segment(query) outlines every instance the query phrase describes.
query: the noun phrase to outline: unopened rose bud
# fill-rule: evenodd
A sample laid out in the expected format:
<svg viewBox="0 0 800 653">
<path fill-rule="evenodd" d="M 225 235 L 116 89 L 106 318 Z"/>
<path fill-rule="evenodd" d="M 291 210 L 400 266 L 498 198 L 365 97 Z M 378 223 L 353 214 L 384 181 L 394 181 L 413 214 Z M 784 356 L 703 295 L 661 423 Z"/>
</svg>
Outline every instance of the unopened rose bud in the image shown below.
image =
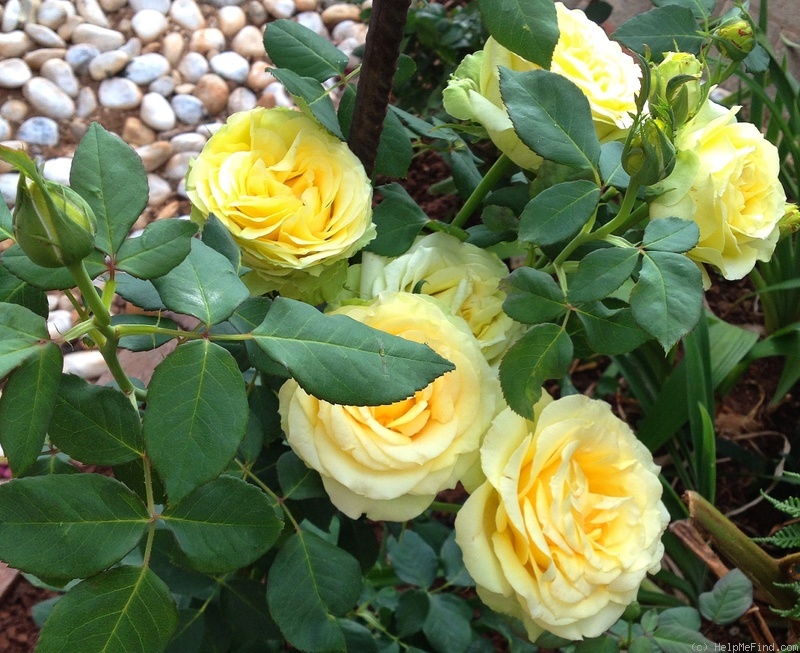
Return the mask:
<svg viewBox="0 0 800 653">
<path fill-rule="evenodd" d="M 675 147 L 665 132 L 663 123 L 656 119 L 647 119 L 631 131 L 622 154 L 622 165 L 624 170 L 638 183 L 646 186 L 654 184 L 668 176 L 674 167 L 676 156 Z"/>
<path fill-rule="evenodd" d="M 94 237 L 96 230 L 96 221 L 92 210 L 82 197 L 68 187 L 42 179 L 29 179 L 23 174 L 20 178 L 13 217 L 14 234 L 18 244 L 32 261 L 41 266 L 51 268 L 62 267 L 76 263 L 90 254 L 94 248 Z"/>
<path fill-rule="evenodd" d="M 704 65 L 693 55 L 688 53 L 668 52 L 658 66 L 654 67 L 652 74 L 652 83 L 650 95 L 650 104 L 654 107 L 665 107 L 670 112 L 674 127 L 682 125 L 695 115 L 703 99 L 702 85 L 700 81 Z M 667 116 L 657 116 L 663 118 Z"/>
<path fill-rule="evenodd" d="M 756 45 L 753 26 L 749 20 L 743 18 L 739 18 L 724 23 L 717 28 L 713 35 L 716 44 L 721 53 L 733 61 L 742 61 L 753 50 Z"/>
<path fill-rule="evenodd" d="M 786 203 L 784 215 L 779 221 L 778 224 L 779 228 L 782 233 L 794 233 L 800 230 L 800 210 L 796 204 Z"/>
</svg>

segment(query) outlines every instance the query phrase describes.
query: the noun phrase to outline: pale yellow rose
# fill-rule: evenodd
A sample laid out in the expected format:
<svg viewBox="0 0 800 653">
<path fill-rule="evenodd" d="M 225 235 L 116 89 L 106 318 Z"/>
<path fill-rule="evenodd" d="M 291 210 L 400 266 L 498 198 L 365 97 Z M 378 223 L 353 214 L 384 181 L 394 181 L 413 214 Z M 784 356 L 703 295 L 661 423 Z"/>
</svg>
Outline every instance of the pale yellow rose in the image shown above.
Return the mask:
<svg viewBox="0 0 800 653">
<path fill-rule="evenodd" d="M 752 270 L 757 260 L 766 261 L 771 257 L 779 236 L 778 222 L 784 217 L 786 196 L 779 180 L 779 156 L 776 148 L 751 123 L 737 123 L 735 116 L 740 107 L 728 109 L 709 100 L 703 104 L 695 117 L 677 131 L 675 142 L 678 152 L 676 165 L 671 175 L 653 189 L 658 196 L 650 203 L 650 218 L 678 217 L 696 222 L 700 231 L 699 244 L 687 255 L 697 263 L 713 265 L 728 280 L 740 279 Z"/>
<path fill-rule="evenodd" d="M 345 144 L 303 113 L 279 108 L 271 109 L 258 108 L 233 114 L 222 128 L 211 137 L 187 176 L 187 195 L 203 220 L 212 213 L 224 224 L 242 251 L 242 263 L 260 277 L 253 280 L 258 292 L 278 289 L 290 296 L 301 295 L 305 282 L 319 287 L 321 274 L 332 264 L 349 257 L 376 235 L 371 220 L 372 187 L 361 163 Z"/>
<path fill-rule="evenodd" d="M 365 252 L 362 257 L 359 297 L 369 299 L 386 290 L 422 293 L 436 298 L 452 313 L 464 319 L 477 339 L 486 358 L 492 365 L 499 364 L 500 359 L 511 344 L 521 335 L 523 327 L 505 314 L 501 308 L 507 294 L 499 288 L 500 281 L 509 274 L 507 267 L 497 255 L 471 244 L 463 242 L 453 236 L 439 232 L 419 238 L 405 254 L 392 259 Z"/>
<path fill-rule="evenodd" d="M 440 377 L 408 399 L 387 406 L 361 407 L 330 404 L 307 394 L 292 380 L 286 381 L 279 393 L 281 422 L 288 444 L 308 466 L 318 471 L 333 505 L 352 518 L 357 518 L 363 513 L 375 520 L 404 521 L 418 516 L 429 506 L 439 491 L 454 487 L 459 480 L 473 488 L 480 473 L 478 462 L 480 442 L 499 405 L 499 383 L 486 362 L 474 337 L 462 319 L 448 314 L 430 297 L 405 293 L 383 293 L 370 305 L 345 307 L 334 311 L 391 334 L 428 345 L 455 365 L 455 369 Z"/>
<path fill-rule="evenodd" d="M 662 491 L 653 457 L 625 423 L 615 417 L 606 403 L 576 394 L 553 401 L 545 394 L 535 407 L 536 421 L 531 423 L 508 409 L 497 415 L 481 448 L 481 464 L 487 479 L 468 499 L 456 517 L 456 541 L 462 550 L 465 566 L 477 584 L 478 595 L 491 608 L 521 619 L 532 641 L 545 631 L 570 640 L 598 636 L 613 624 L 634 599 L 645 574 L 657 572 L 664 550 L 660 539 L 670 517 L 660 500 Z"/>
<path fill-rule="evenodd" d="M 623 139 L 632 123 L 631 113 L 636 113 L 635 95 L 640 89 L 641 70 L 632 57 L 624 53 L 619 44 L 609 39 L 605 32 L 581 11 L 568 9 L 561 3 L 556 3 L 557 17 L 560 36 L 552 57 L 551 71 L 560 74 L 576 84 L 589 100 L 596 131 L 601 142 Z M 455 118 L 477 122 L 484 126 L 495 145 L 518 165 L 527 169 L 536 169 L 541 159 L 519 140 L 501 100 L 498 67 L 503 66 L 519 73 L 540 68 L 507 49 L 490 37 L 482 51 L 466 57 L 455 73 L 443 95 L 445 109 Z"/>
</svg>

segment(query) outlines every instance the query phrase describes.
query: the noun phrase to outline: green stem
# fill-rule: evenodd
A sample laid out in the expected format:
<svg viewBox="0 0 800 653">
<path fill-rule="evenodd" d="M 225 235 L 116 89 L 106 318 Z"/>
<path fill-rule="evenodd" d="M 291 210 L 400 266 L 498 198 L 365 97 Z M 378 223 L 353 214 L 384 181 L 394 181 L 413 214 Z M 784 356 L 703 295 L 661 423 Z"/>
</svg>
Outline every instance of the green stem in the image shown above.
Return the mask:
<svg viewBox="0 0 800 653">
<path fill-rule="evenodd" d="M 287 517 L 292 523 L 296 531 L 300 532 L 300 526 L 286 505 L 282 497 L 278 496 L 275 492 L 251 471 L 249 467 L 244 464 L 240 460 L 236 459 L 236 463 L 240 468 L 244 474 L 248 477 L 268 495 L 274 499 L 282 508 Z"/>
<path fill-rule="evenodd" d="M 142 335 L 167 335 L 172 337 L 190 339 L 198 339 L 206 337 L 203 333 L 173 329 L 151 325 L 141 324 L 119 324 L 112 327 L 116 337 L 120 339 L 125 336 Z"/>
<path fill-rule="evenodd" d="M 795 594 L 787 588 L 778 587 L 775 583 L 790 583 L 792 579 L 787 572 L 788 568 L 783 561 L 772 558 L 711 504 L 699 494 L 693 491 L 687 491 L 683 497 L 689 507 L 691 521 L 697 527 L 709 535 L 716 549 L 751 580 L 755 586 L 764 592 L 773 606 L 782 609 L 790 609 L 795 605 Z"/>
<path fill-rule="evenodd" d="M 441 512 L 444 512 L 452 514 L 457 514 L 461 508 L 463 504 L 454 504 L 446 502 L 435 501 L 430 504 L 430 509 Z"/>
<path fill-rule="evenodd" d="M 462 228 L 470 217 L 480 205 L 486 196 L 503 176 L 514 166 L 513 162 L 505 155 L 501 155 L 478 184 L 463 206 L 451 222 L 451 226 Z"/>
<path fill-rule="evenodd" d="M 101 328 L 106 327 L 110 325 L 110 317 L 108 309 L 99 295 L 98 295 L 92 280 L 87 271 L 83 261 L 81 261 L 67 267 L 82 295 L 84 301 L 92 312 L 97 326 Z"/>
</svg>

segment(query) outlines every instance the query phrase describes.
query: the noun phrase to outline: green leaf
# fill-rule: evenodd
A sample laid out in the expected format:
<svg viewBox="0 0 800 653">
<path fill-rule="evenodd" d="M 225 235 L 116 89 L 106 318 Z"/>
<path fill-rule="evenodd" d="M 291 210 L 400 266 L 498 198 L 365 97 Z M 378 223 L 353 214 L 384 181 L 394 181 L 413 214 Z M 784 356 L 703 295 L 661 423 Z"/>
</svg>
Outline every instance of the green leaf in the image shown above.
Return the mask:
<svg viewBox="0 0 800 653">
<path fill-rule="evenodd" d="M 659 616 L 659 626 L 682 626 L 691 630 L 698 631 L 701 627 L 702 623 L 700 614 L 695 608 L 686 606 L 670 608 L 663 611 Z"/>
<path fill-rule="evenodd" d="M 406 530 L 398 540 L 392 537 L 388 541 L 387 550 L 389 561 L 396 575 L 404 582 L 426 589 L 432 585 L 436 578 L 438 565 L 438 559 L 435 551 L 420 535 L 411 530 Z"/>
<path fill-rule="evenodd" d="M 408 637 L 421 631 L 429 610 L 430 602 L 429 594 L 421 590 L 412 589 L 403 593 L 399 599 L 394 614 L 397 635 L 402 638 Z"/>
<path fill-rule="evenodd" d="M 613 34 L 613 38 L 632 50 L 643 55 L 649 47 L 654 61 L 661 61 L 664 52 L 674 51 L 698 54 L 704 42 L 692 10 L 675 4 L 656 8 L 633 17 L 618 28 Z"/>
<path fill-rule="evenodd" d="M 116 480 L 97 474 L 75 474 L 32 477 L 13 480 L 0 486 L 0 558 L 11 566 L 44 577 L 71 579 L 92 576 L 122 559 L 138 542 L 146 530 L 149 519 L 144 504 L 127 488 Z"/>
<path fill-rule="evenodd" d="M 5 378 L 9 373 L 28 359 L 38 354 L 38 350 L 49 340 L 48 332 L 45 319 L 26 308 L 16 304 L 2 303 L 0 307 L 0 379 Z"/>
<path fill-rule="evenodd" d="M 92 209 L 97 220 L 96 246 L 104 252 L 113 256 L 146 206 L 149 192 L 146 174 L 142 161 L 131 147 L 97 123 L 92 123 L 76 149 L 70 173 L 70 186 L 83 197 Z"/>
<path fill-rule="evenodd" d="M 164 305 L 171 310 L 196 317 L 208 326 L 218 323 L 228 318 L 241 303 L 250 297 L 249 291 L 233 269 L 228 259 L 200 241 L 192 238 L 191 243 L 191 251 L 187 257 L 167 274 L 152 281 Z"/>
<path fill-rule="evenodd" d="M 274 300 L 264 321 L 252 334 L 267 354 L 286 368 L 305 391 L 328 402 L 346 405 L 385 405 L 409 397 L 442 374 L 453 369 L 452 365 L 428 347 L 371 328 L 343 315 L 324 315 L 308 304 L 284 298 Z"/>
<path fill-rule="evenodd" d="M 142 456 L 144 451 L 139 415 L 128 397 L 115 388 L 95 385 L 73 375 L 63 375 L 50 428 L 50 437 L 54 444 L 74 458 L 87 464 L 106 465 L 110 466 L 132 461 Z"/>
<path fill-rule="evenodd" d="M 17 304 L 26 308 L 41 316 L 47 318 L 49 311 L 46 295 L 42 290 L 15 276 L 3 266 L 0 266 L 0 303 L 6 303 Z"/>
<path fill-rule="evenodd" d="M 138 653 L 159 653 L 164 650 L 178 623 L 176 606 L 165 584 L 150 569 L 123 566 L 84 581 L 69 591 L 54 607 L 41 633 L 36 653 L 109 653 L 113 652 Z"/>
<path fill-rule="evenodd" d="M 74 287 L 75 282 L 72 276 L 66 268 L 45 268 L 34 263 L 27 256 L 19 245 L 14 244 L 3 253 L 0 261 L 5 268 L 17 277 L 37 288 L 44 290 L 61 290 Z M 84 261 L 90 277 L 94 278 L 106 270 L 103 254 L 95 249 Z"/>
<path fill-rule="evenodd" d="M 143 432 L 147 451 L 163 482 L 172 503 L 177 502 L 201 485 L 217 477 L 232 459 L 245 434 L 248 412 L 247 398 L 243 378 L 231 355 L 222 348 L 206 340 L 197 340 L 179 346 L 157 366 L 149 387 L 147 408 L 143 422 Z"/>
<path fill-rule="evenodd" d="M 219 573 L 232 571 L 250 564 L 267 551 L 275 542 L 283 527 L 283 523 L 276 515 L 274 504 L 264 492 L 244 481 L 228 476 L 222 476 L 197 489 L 177 504 L 163 512 L 161 517 L 176 537 L 178 544 L 195 569 L 208 573 Z"/>
<path fill-rule="evenodd" d="M 615 187 L 619 189 L 627 189 L 630 182 L 630 175 L 623 169 L 621 161 L 621 157 L 624 150 L 624 144 L 619 141 L 612 141 L 601 145 L 601 153 L 599 161 L 600 174 L 606 185 Z"/>
<path fill-rule="evenodd" d="M 226 257 L 231 263 L 234 270 L 238 273 L 241 262 L 241 250 L 234 240 L 230 232 L 218 218 L 212 212 L 207 218 L 202 228 L 202 233 L 201 238 L 203 242 L 214 250 Z"/>
<path fill-rule="evenodd" d="M 111 316 L 111 326 L 130 325 L 145 325 L 160 328 L 179 330 L 178 325 L 172 320 L 161 315 L 146 315 L 131 313 L 126 313 Z M 146 351 L 154 349 L 171 340 L 174 336 L 166 334 L 150 333 L 123 336 L 119 340 L 119 347 L 132 351 Z"/>
<path fill-rule="evenodd" d="M 640 328 L 633 319 L 629 308 L 609 309 L 600 302 L 591 302 L 576 309 L 579 318 L 584 327 L 589 344 L 596 353 L 606 355 L 616 355 L 632 351 L 651 338 Z"/>
<path fill-rule="evenodd" d="M 281 639 L 280 632 L 269 613 L 264 585 L 258 580 L 243 578 L 230 578 L 225 580 L 220 593 L 220 602 L 223 615 L 230 626 L 234 640 L 240 644 L 254 643 L 262 647 L 265 639 Z"/>
<path fill-rule="evenodd" d="M 345 639 L 345 650 L 348 653 L 378 653 L 378 646 L 376 641 L 376 637 L 371 630 L 357 622 L 347 619 L 336 619 Z"/>
<path fill-rule="evenodd" d="M 524 242 L 528 242 L 546 246 L 555 244 L 574 237 L 595 213 L 600 196 L 600 190 L 595 183 L 585 180 L 575 180 L 556 184 L 545 189 L 528 202 L 520 217 L 519 239 Z"/>
<path fill-rule="evenodd" d="M 312 78 L 320 82 L 343 73 L 348 63 L 348 56 L 331 44 L 328 40 L 296 22 L 286 19 L 281 19 L 268 23 L 264 35 L 264 42 L 267 53 L 276 67 L 289 69 L 298 75 Z"/>
<path fill-rule="evenodd" d="M 278 459 L 277 466 L 278 479 L 283 495 L 283 499 L 300 500 L 314 498 L 325 497 L 326 493 L 319 475 L 316 471 L 306 466 L 304 462 L 292 451 L 287 451 Z"/>
<path fill-rule="evenodd" d="M 590 302 L 607 298 L 625 282 L 629 279 L 636 267 L 639 256 L 638 250 L 634 248 L 622 248 L 615 247 L 599 249 L 591 252 L 580 261 L 577 271 L 569 281 L 568 299 L 572 303 Z"/>
<path fill-rule="evenodd" d="M 619 653 L 620 646 L 617 640 L 608 634 L 606 634 L 589 639 L 585 639 L 578 643 L 575 648 L 575 653 Z M 627 653 L 631 653 L 628 649 Z"/>
<path fill-rule="evenodd" d="M 40 347 L 9 376 L 0 395 L 0 445 L 15 476 L 19 476 L 31 467 L 41 453 L 58 393 L 63 357 L 57 345 L 49 341 L 44 347 Z"/>
<path fill-rule="evenodd" d="M 127 301 L 144 310 L 151 311 L 155 311 L 166 310 L 166 307 L 162 301 L 154 285 L 148 280 L 142 280 L 124 273 L 121 273 L 115 276 L 116 285 L 115 290 L 118 295 Z"/>
<path fill-rule="evenodd" d="M 710 17 L 716 5 L 716 0 L 652 0 L 654 7 L 662 7 L 670 5 L 675 5 L 684 7 L 691 10 L 695 18 L 699 20 Z"/>
<path fill-rule="evenodd" d="M 533 407 L 540 397 L 543 383 L 549 379 L 559 378 L 566 374 L 572 361 L 573 349 L 572 343 L 564 328 L 548 323 L 535 325 L 508 350 L 500 365 L 499 372 L 503 393 L 510 407 L 520 415 L 533 420 Z"/>
<path fill-rule="evenodd" d="M 701 593 L 699 597 L 699 608 L 704 618 L 721 625 L 727 625 L 733 623 L 749 609 L 753 602 L 753 586 L 750 580 L 738 569 L 732 569 L 716 583 L 711 591 Z"/>
<path fill-rule="evenodd" d="M 308 113 L 335 137 L 344 140 L 333 101 L 324 87 L 314 78 L 300 75 L 286 68 L 274 68 L 271 72 L 284 86 L 304 113 Z"/>
<path fill-rule="evenodd" d="M 686 252 L 696 246 L 700 235 L 699 228 L 695 222 L 674 217 L 651 220 L 645 228 L 642 245 L 646 250 L 681 253 Z"/>
<path fill-rule="evenodd" d="M 430 598 L 430 605 L 427 616 L 423 625 L 423 632 L 435 650 L 439 653 L 464 653 L 469 645 L 472 638 L 472 631 L 470 623 L 472 615 L 472 610 L 463 599 L 451 594 L 432 594 Z"/>
<path fill-rule="evenodd" d="M 450 533 L 441 548 L 440 555 L 444 568 L 446 580 L 452 585 L 459 587 L 469 587 L 475 584 L 468 572 L 463 561 L 462 551 L 455 541 L 455 532 L 453 529 Z"/>
<path fill-rule="evenodd" d="M 384 119 L 375 164 L 375 173 L 397 178 L 405 178 L 414 155 L 414 150 L 406 129 L 395 112 L 390 107 Z"/>
<path fill-rule="evenodd" d="M 5 201 L 0 202 L 0 242 L 10 239 L 14 240 L 13 227 L 13 217 Z"/>
<path fill-rule="evenodd" d="M 535 324 L 545 322 L 556 318 L 564 314 L 566 310 L 566 302 L 562 291 L 554 279 L 549 275 L 539 270 L 527 267 L 522 267 L 513 271 L 504 283 L 507 294 L 503 304 L 503 310 L 513 319 L 526 324 Z"/>
<path fill-rule="evenodd" d="M 500 85 L 501 95 L 517 134 L 524 144 L 544 158 L 561 164 L 589 170 L 596 168 L 600 155 L 600 144 L 595 131 L 588 99 L 576 85 L 561 75 L 544 70 L 517 72 L 500 66 Z"/>
<path fill-rule="evenodd" d="M 185 259 L 191 248 L 191 237 L 197 232 L 197 225 L 186 220 L 166 219 L 150 223 L 138 238 L 130 238 L 123 242 L 116 256 L 116 268 L 141 279 L 152 279 L 166 274 Z"/>
<path fill-rule="evenodd" d="M 666 352 L 696 325 L 701 315 L 703 294 L 701 273 L 695 264 L 681 254 L 654 251 L 647 253 L 644 257 L 639 280 L 634 286 L 631 292 L 630 302 L 633 316 L 639 326 L 656 338 Z"/>
<path fill-rule="evenodd" d="M 546 69 L 550 68 L 553 52 L 559 37 L 559 32 L 554 4 L 548 0 L 527 0 L 523 3 L 519 0 L 480 0 L 479 5 L 486 29 L 503 46 L 525 59 Z"/>
<path fill-rule="evenodd" d="M 373 218 L 377 231 L 377 237 L 366 246 L 366 250 L 384 256 L 397 256 L 408 250 L 425 225 L 429 222 L 429 218 L 403 187 L 396 183 L 390 183 L 376 188 L 384 198 L 373 211 Z"/>
<path fill-rule="evenodd" d="M 296 648 L 312 653 L 321 651 L 344 650 L 345 637 L 339 624 L 333 617 L 342 616 L 353 609 L 361 591 L 362 583 L 360 565 L 350 554 L 311 533 L 300 531 L 290 537 L 281 547 L 270 570 L 267 586 L 267 598 L 271 613 L 287 640 Z"/>
<path fill-rule="evenodd" d="M 707 639 L 699 632 L 680 625 L 662 625 L 657 628 L 653 634 L 653 639 L 663 653 L 696 653 L 697 650 L 714 650 L 714 643 Z"/>
</svg>

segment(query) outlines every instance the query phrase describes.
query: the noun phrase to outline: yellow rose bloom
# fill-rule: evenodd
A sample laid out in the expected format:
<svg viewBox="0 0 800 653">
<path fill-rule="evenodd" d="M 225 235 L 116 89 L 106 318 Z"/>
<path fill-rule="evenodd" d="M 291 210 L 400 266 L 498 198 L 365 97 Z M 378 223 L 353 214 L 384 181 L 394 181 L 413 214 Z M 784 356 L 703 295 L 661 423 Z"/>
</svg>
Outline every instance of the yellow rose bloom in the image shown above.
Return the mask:
<svg viewBox="0 0 800 653">
<path fill-rule="evenodd" d="M 456 541 L 463 552 L 464 564 L 476 583 L 479 596 L 489 608 L 515 616 L 523 622 L 532 641 L 545 631 L 570 640 L 598 636 L 613 624 L 634 599 L 645 574 L 657 572 L 664 550 L 660 539 L 670 517 L 660 500 L 662 490 L 651 454 L 623 421 L 615 417 L 606 403 L 575 394 L 555 401 L 545 394 L 535 407 L 536 421 L 531 423 L 508 409 L 497 415 L 481 446 L 481 464 L 487 480 L 468 499 L 456 517 Z"/>
<path fill-rule="evenodd" d="M 419 238 L 405 254 L 392 259 L 365 252 L 362 258 L 359 298 L 369 299 L 386 290 L 422 293 L 436 298 L 452 313 L 464 319 L 477 339 L 486 358 L 493 365 L 498 364 L 503 354 L 522 332 L 522 325 L 514 321 L 503 312 L 502 307 L 506 294 L 499 287 L 500 281 L 509 274 L 507 267 L 497 255 L 444 233 L 438 232 Z"/>
<path fill-rule="evenodd" d="M 319 285 L 319 277 L 328 265 L 351 256 L 376 235 L 371 220 L 372 187 L 361 163 L 343 142 L 331 135 L 313 119 L 300 112 L 279 108 L 257 109 L 233 114 L 222 128 L 211 137 L 189 172 L 186 186 L 189 199 L 203 220 L 212 213 L 224 224 L 242 251 L 242 262 L 261 278 L 260 291 L 283 288 L 289 296 L 301 295 L 302 279 L 309 277 Z"/>
<path fill-rule="evenodd" d="M 752 270 L 757 260 L 766 261 L 771 257 L 779 236 L 778 222 L 784 217 L 786 197 L 779 180 L 780 163 L 777 150 L 751 123 L 737 123 L 735 116 L 740 107 L 728 109 L 709 100 L 703 104 L 695 117 L 677 131 L 675 142 L 678 152 L 676 165 L 671 175 L 653 189 L 658 196 L 650 203 L 650 218 L 678 217 L 696 222 L 700 231 L 699 244 L 687 255 L 699 264 L 709 264 L 718 269 L 724 278 L 731 280 L 742 278 Z"/>
<path fill-rule="evenodd" d="M 279 393 L 281 422 L 288 444 L 308 466 L 318 471 L 332 503 L 352 519 L 365 513 L 369 519 L 403 521 L 417 517 L 429 506 L 439 491 L 454 487 L 459 480 L 472 488 L 471 477 L 479 475 L 478 452 L 482 438 L 494 415 L 499 401 L 499 383 L 486 362 L 474 337 L 462 319 L 445 313 L 436 301 L 428 296 L 400 293 L 382 293 L 371 305 L 346 306 L 334 311 L 391 334 L 428 345 L 455 365 L 455 369 L 440 377 L 408 399 L 384 406 L 362 407 L 330 404 L 305 393 L 294 380 L 286 381 Z"/>
<path fill-rule="evenodd" d="M 618 43 L 610 40 L 604 31 L 581 11 L 568 9 L 558 1 L 556 7 L 560 35 L 552 57 L 551 71 L 567 78 L 579 87 L 589 100 L 596 131 L 601 142 L 623 139 L 632 123 L 631 113 L 636 113 L 635 95 L 640 89 L 641 70 L 632 57 L 624 53 Z M 520 72 L 538 69 L 538 65 L 528 61 L 508 50 L 490 37 L 482 51 L 466 57 L 455 73 L 443 95 L 445 109 L 455 118 L 477 122 L 484 126 L 495 145 L 521 167 L 531 169 L 537 168 L 541 159 L 519 140 L 502 102 L 499 84 L 499 66 Z"/>
</svg>

